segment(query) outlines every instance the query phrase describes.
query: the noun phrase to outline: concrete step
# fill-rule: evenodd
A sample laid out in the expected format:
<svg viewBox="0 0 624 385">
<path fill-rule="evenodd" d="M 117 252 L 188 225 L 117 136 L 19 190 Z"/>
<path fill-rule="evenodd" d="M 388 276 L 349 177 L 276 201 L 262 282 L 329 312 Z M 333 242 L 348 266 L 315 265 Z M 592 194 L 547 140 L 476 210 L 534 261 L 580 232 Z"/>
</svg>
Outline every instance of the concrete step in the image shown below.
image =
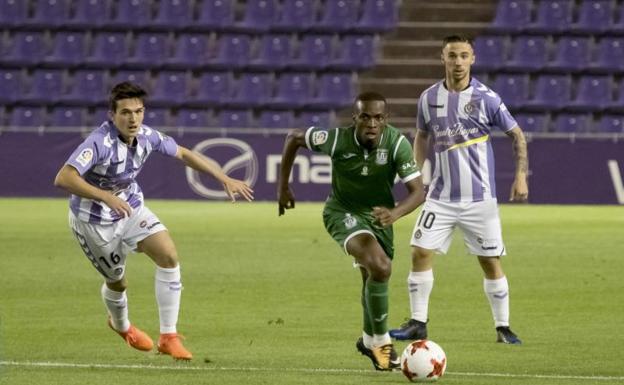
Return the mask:
<svg viewBox="0 0 624 385">
<path fill-rule="evenodd" d="M 360 91 L 372 91 L 379 92 L 387 98 L 412 98 L 417 97 L 427 88 L 441 79 L 432 79 L 420 78 L 416 79 L 412 78 L 385 78 L 361 77 L 359 83 L 360 87 Z"/>
<path fill-rule="evenodd" d="M 371 76 L 382 78 L 393 78 L 397 77 L 402 78 L 426 78 L 424 79 L 441 78 L 444 76 L 444 68 L 440 60 L 441 59 L 382 59 L 376 67 L 370 72 Z"/>
<path fill-rule="evenodd" d="M 445 1 L 419 1 L 409 0 L 402 3 L 400 11 L 400 21 L 443 21 L 462 22 L 473 21 L 490 22 L 494 17 L 496 0 L 490 1 L 475 1 L 471 2 Z"/>
<path fill-rule="evenodd" d="M 418 41 L 419 40 L 433 40 L 440 41 L 446 36 L 452 34 L 459 34 L 474 37 L 480 34 L 489 26 L 489 22 L 458 22 L 436 21 L 404 21 L 399 23 L 398 29 L 386 36 L 386 39 Z"/>
<path fill-rule="evenodd" d="M 436 58 L 440 56 L 441 50 L 441 42 L 436 40 L 387 40 L 383 42 L 382 51 L 382 58 Z"/>
</svg>

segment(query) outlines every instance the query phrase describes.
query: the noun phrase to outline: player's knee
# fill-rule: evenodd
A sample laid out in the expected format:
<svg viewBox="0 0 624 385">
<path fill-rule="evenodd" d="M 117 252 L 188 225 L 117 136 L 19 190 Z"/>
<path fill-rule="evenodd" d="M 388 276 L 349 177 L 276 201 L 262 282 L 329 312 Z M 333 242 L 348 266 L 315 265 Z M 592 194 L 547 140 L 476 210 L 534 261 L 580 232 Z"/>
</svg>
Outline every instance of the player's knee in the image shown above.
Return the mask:
<svg viewBox="0 0 624 385">
<path fill-rule="evenodd" d="M 121 280 L 113 282 L 106 282 L 106 286 L 111 290 L 118 292 L 122 292 L 126 290 L 127 288 L 127 282 L 125 278 L 122 278 Z"/>
<path fill-rule="evenodd" d="M 372 279 L 378 282 L 387 282 L 390 278 L 392 270 L 391 260 L 385 256 L 381 258 L 375 258 L 374 261 L 370 265 L 369 272 Z"/>
<path fill-rule="evenodd" d="M 413 263 L 419 263 L 425 261 L 430 260 L 433 254 L 434 253 L 430 250 L 415 246 L 415 247 L 412 248 L 412 259 Z"/>
<path fill-rule="evenodd" d="M 176 250 L 172 250 L 167 252 L 163 253 L 157 258 L 156 263 L 159 266 L 165 268 L 173 268 L 177 266 L 178 264 L 178 256 Z"/>
</svg>

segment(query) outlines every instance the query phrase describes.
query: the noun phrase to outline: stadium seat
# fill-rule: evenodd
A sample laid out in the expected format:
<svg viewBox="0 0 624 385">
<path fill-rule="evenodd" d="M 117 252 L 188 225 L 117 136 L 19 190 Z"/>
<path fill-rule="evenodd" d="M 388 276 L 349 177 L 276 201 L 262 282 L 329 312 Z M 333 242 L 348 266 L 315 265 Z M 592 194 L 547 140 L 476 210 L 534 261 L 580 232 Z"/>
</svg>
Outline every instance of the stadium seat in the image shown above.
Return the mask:
<svg viewBox="0 0 624 385">
<path fill-rule="evenodd" d="M 193 19 L 193 15 L 192 2 L 185 0 L 160 0 L 158 7 L 157 17 L 152 21 L 152 25 L 155 26 L 170 30 L 183 29 L 192 23 Z"/>
<path fill-rule="evenodd" d="M 515 38 L 513 44 L 510 59 L 505 65 L 505 69 L 516 71 L 526 71 L 528 72 L 541 70 L 546 64 L 548 57 L 548 42 L 546 37 L 542 36 L 526 36 L 522 35 Z"/>
<path fill-rule="evenodd" d="M 256 125 L 260 128 L 291 128 L 295 127 L 294 124 L 295 121 L 293 112 L 291 110 L 275 111 L 270 110 L 266 110 L 261 112 Z"/>
<path fill-rule="evenodd" d="M 561 33 L 568 31 L 572 23 L 574 4 L 574 0 L 541 0 L 537 8 L 536 19 L 534 23 L 529 24 L 528 29 L 526 29 L 532 33 L 553 34 Z"/>
<path fill-rule="evenodd" d="M 514 114 L 514 118 L 515 118 L 519 126 L 523 131 L 528 132 L 546 132 L 548 127 L 549 121 L 549 113 L 520 113 Z"/>
<path fill-rule="evenodd" d="M 129 29 L 140 29 L 151 24 L 152 22 L 152 0 L 118 0 L 116 3 L 116 7 L 113 7 L 111 18 L 106 24 L 106 28 L 117 28 L 125 30 Z"/>
<path fill-rule="evenodd" d="M 234 23 L 234 4 L 235 0 L 202 0 L 200 4 L 199 17 L 192 25 L 192 28 L 203 31 L 225 30 L 230 28 Z"/>
<path fill-rule="evenodd" d="M 212 106 L 217 106 L 222 105 L 228 101 L 232 94 L 233 84 L 233 76 L 231 72 L 221 71 L 214 71 L 209 72 L 202 72 L 199 79 L 196 94 L 189 102 L 199 106 L 205 105 Z"/>
<path fill-rule="evenodd" d="M 474 49 L 476 58 L 474 68 L 476 72 L 497 70 L 503 67 L 505 62 L 508 42 L 506 36 L 490 36 L 484 35 L 476 38 L 474 44 Z"/>
<path fill-rule="evenodd" d="M 255 58 L 251 59 L 247 67 L 252 70 L 261 70 L 278 71 L 284 69 L 292 58 L 292 51 L 291 36 L 284 34 L 263 34 L 260 40 L 260 47 Z"/>
<path fill-rule="evenodd" d="M 0 0 L 0 25 L 9 27 L 20 26 L 24 25 L 26 19 L 28 14 L 28 3 L 24 1 L 18 0 Z"/>
<path fill-rule="evenodd" d="M 219 127 L 226 128 L 247 128 L 252 126 L 253 119 L 253 115 L 251 110 L 241 109 L 224 109 L 218 112 L 218 123 Z"/>
<path fill-rule="evenodd" d="M 311 111 L 307 110 L 300 113 L 296 120 L 296 127 L 307 128 L 311 126 L 316 126 L 320 127 L 333 128 L 335 121 L 334 113 L 327 111 Z"/>
<path fill-rule="evenodd" d="M 320 18 L 311 28 L 312 30 L 322 32 L 331 32 L 335 33 L 346 32 L 356 27 L 356 25 L 359 13 L 358 0 L 327 0 L 321 10 Z"/>
<path fill-rule="evenodd" d="M 218 39 L 218 46 L 216 56 L 209 58 L 206 64 L 214 69 L 226 69 L 224 70 L 240 69 L 244 68 L 248 63 L 250 58 L 251 42 L 249 35 L 239 34 L 223 34 Z"/>
<path fill-rule="evenodd" d="M 614 11 L 614 2 L 611 0 L 583 0 L 580 5 L 578 16 L 578 21 L 573 25 L 573 29 L 577 32 L 592 34 L 597 34 L 609 32 L 612 28 Z"/>
<path fill-rule="evenodd" d="M 529 94 L 529 76 L 526 74 L 498 74 L 493 84 L 493 90 L 500 95 L 502 100 L 512 111 L 522 107 L 528 98 Z"/>
<path fill-rule="evenodd" d="M 362 7 L 362 15 L 360 19 L 357 23 L 357 32 L 371 32 L 378 33 L 387 32 L 393 29 L 397 26 L 399 18 L 399 6 L 396 0 L 363 0 Z"/>
<path fill-rule="evenodd" d="M 624 133 L 624 114 L 606 114 L 601 116 L 597 126 L 599 132 L 610 133 Z"/>
<path fill-rule="evenodd" d="M 35 70 L 31 76 L 32 81 L 28 91 L 21 97 L 20 102 L 27 105 L 53 105 L 57 103 L 59 98 L 63 96 L 65 89 L 65 75 L 63 70 L 55 69 L 48 70 Z"/>
<path fill-rule="evenodd" d="M 553 126 L 553 131 L 559 133 L 584 133 L 590 131 L 592 126 L 592 118 L 591 114 L 567 113 L 562 113 L 557 115 L 554 121 Z"/>
<path fill-rule="evenodd" d="M 141 33 L 135 36 L 135 48 L 133 54 L 123 61 L 122 66 L 129 68 L 135 68 L 154 69 L 160 67 L 162 62 L 164 62 L 169 56 L 169 38 L 167 33 L 153 32 L 155 33 Z"/>
<path fill-rule="evenodd" d="M 535 82 L 535 89 L 533 97 L 525 103 L 525 109 L 541 111 L 556 110 L 563 108 L 567 105 L 571 98 L 571 79 L 569 75 L 557 75 L 543 74 L 538 76 Z"/>
<path fill-rule="evenodd" d="M 48 114 L 49 118 L 49 125 L 52 127 L 83 127 L 88 125 L 87 120 L 87 116 L 85 108 L 79 107 L 56 107 Z"/>
<path fill-rule="evenodd" d="M 620 79 L 619 84 L 615 87 L 617 88 L 617 92 L 615 97 L 613 101 L 608 104 L 607 110 L 613 112 L 617 113 L 621 113 L 623 112 L 624 100 L 624 80 Z"/>
<path fill-rule="evenodd" d="M 297 70 L 322 70 L 326 68 L 333 52 L 333 35 L 324 34 L 305 34 L 302 39 L 299 48 L 297 56 L 289 63 L 288 67 Z"/>
<path fill-rule="evenodd" d="M 613 99 L 613 81 L 612 77 L 603 75 L 584 75 L 579 78 L 575 97 L 565 108 L 566 110 L 584 112 L 594 112 L 603 110 L 607 108 Z"/>
<path fill-rule="evenodd" d="M 110 5 L 108 0 L 75 0 L 74 5 L 75 9 L 73 17 L 67 20 L 67 25 L 78 28 L 87 29 L 94 28 L 99 28 L 105 24 L 110 18 Z"/>
<path fill-rule="evenodd" d="M 166 127 L 170 127 L 170 113 L 169 109 L 165 108 L 152 107 L 148 106 L 145 108 L 144 119 L 144 124 L 145 124 L 155 129 L 160 130 Z"/>
<path fill-rule="evenodd" d="M 606 74 L 624 73 L 624 42 L 621 38 L 613 37 L 603 37 L 598 42 L 594 59 L 588 66 L 588 71 L 596 73 L 608 73 Z"/>
<path fill-rule="evenodd" d="M 15 32 L 10 40 L 12 42 L 7 49 L 7 51 L 3 56 L 1 61 L 4 66 L 25 67 L 34 67 L 39 65 L 45 57 L 46 51 L 46 47 L 43 33 L 39 32 Z"/>
<path fill-rule="evenodd" d="M 613 24 L 611 31 L 611 33 L 619 35 L 623 35 L 624 33 L 624 4 L 620 4 L 620 5 L 615 13 L 616 13 L 616 19 Z"/>
<path fill-rule="evenodd" d="M 522 32 L 531 21 L 532 4 L 532 0 L 506 0 L 504 1 L 498 1 L 495 16 L 490 29 L 492 31 L 507 33 L 515 33 Z"/>
<path fill-rule="evenodd" d="M 68 3 L 63 0 L 34 0 L 32 16 L 25 20 L 25 24 L 29 27 L 50 29 L 65 25 L 69 17 L 69 12 Z"/>
<path fill-rule="evenodd" d="M 243 20 L 234 24 L 234 28 L 238 31 L 248 33 L 264 33 L 270 30 L 277 17 L 276 0 L 247 0 L 245 4 Z"/>
<path fill-rule="evenodd" d="M 590 56 L 590 41 L 588 37 L 584 37 L 562 36 L 557 43 L 553 60 L 547 63 L 546 70 L 566 73 L 573 72 L 579 72 L 583 71 L 589 66 Z"/>
<path fill-rule="evenodd" d="M 23 106 L 13 108 L 13 109 L 9 117 L 8 125 L 11 127 L 41 127 L 45 126 L 45 107 Z"/>
<path fill-rule="evenodd" d="M 129 54 L 127 38 L 126 34 L 121 32 L 99 32 L 93 36 L 93 50 L 92 54 L 86 58 L 86 65 L 90 67 L 111 69 L 119 66 L 125 61 Z"/>
<path fill-rule="evenodd" d="M 313 0 L 283 0 L 281 11 L 277 19 L 271 28 L 276 31 L 294 32 L 307 31 L 316 21 L 315 17 L 316 11 L 315 6 L 317 1 Z"/>
<path fill-rule="evenodd" d="M 313 78 L 311 73 L 285 72 L 278 77 L 275 96 L 270 102 L 270 106 L 274 108 L 297 109 L 305 106 L 312 97 L 312 82 Z"/>
<path fill-rule="evenodd" d="M 339 49 L 336 49 L 336 55 L 331 58 L 328 64 L 328 68 L 339 71 L 346 70 L 356 71 L 370 69 L 375 65 L 377 54 L 378 41 L 371 35 L 342 35 Z"/>
<path fill-rule="evenodd" d="M 94 108 L 92 112 L 88 114 L 87 119 L 88 125 L 94 127 L 98 127 L 105 121 L 109 120 L 109 106 L 99 106 Z"/>
<path fill-rule="evenodd" d="M 9 105 L 15 102 L 20 99 L 22 86 L 21 71 L 14 69 L 4 69 L 0 68 L 0 90 L 3 90 L 0 93 L 0 105 Z"/>
<path fill-rule="evenodd" d="M 178 127 L 211 127 L 211 114 L 204 109 L 182 109 L 177 112 L 173 125 L 173 126 Z"/>
<path fill-rule="evenodd" d="M 316 96 L 310 100 L 309 106 L 313 108 L 322 109 L 336 109 L 350 106 L 355 96 L 355 87 L 351 73 L 323 73 L 319 78 L 317 82 L 319 86 Z"/>
<path fill-rule="evenodd" d="M 272 79 L 270 74 L 264 73 L 243 73 L 236 83 L 235 90 L 231 98 L 227 103 L 229 107 L 240 108 L 248 108 L 260 106 L 268 102 L 272 95 Z"/>
<path fill-rule="evenodd" d="M 185 72 L 177 71 L 161 71 L 157 74 L 154 85 L 153 91 L 149 96 L 149 104 L 158 107 L 173 107 L 181 105 L 186 101 L 189 95 L 188 77 Z"/>
<path fill-rule="evenodd" d="M 72 68 L 81 64 L 85 60 L 86 52 L 86 48 L 84 40 L 84 34 L 79 32 L 57 32 L 52 41 L 52 47 L 51 54 L 45 58 L 44 65 L 48 67 L 67 68 Z"/>
<path fill-rule="evenodd" d="M 66 105 L 91 106 L 98 104 L 106 104 L 105 96 L 107 92 L 106 81 L 106 71 L 100 70 L 90 70 L 80 69 L 75 71 L 68 82 L 70 84 L 68 93 L 59 98 L 62 104 Z"/>
<path fill-rule="evenodd" d="M 173 44 L 173 55 L 163 61 L 163 67 L 170 69 L 198 69 L 205 65 L 208 60 L 209 54 L 209 44 L 208 37 L 204 34 L 195 33 L 197 34 L 182 34 L 178 36 L 175 44 Z"/>
</svg>

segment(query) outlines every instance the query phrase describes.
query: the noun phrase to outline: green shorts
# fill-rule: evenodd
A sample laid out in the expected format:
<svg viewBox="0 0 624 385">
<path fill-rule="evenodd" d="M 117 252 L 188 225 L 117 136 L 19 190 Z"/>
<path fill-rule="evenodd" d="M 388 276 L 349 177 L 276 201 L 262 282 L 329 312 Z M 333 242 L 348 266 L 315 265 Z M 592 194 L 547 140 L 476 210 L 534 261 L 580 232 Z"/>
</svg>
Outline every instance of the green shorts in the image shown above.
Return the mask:
<svg viewBox="0 0 624 385">
<path fill-rule="evenodd" d="M 375 218 L 369 213 L 355 212 L 351 212 L 335 202 L 326 202 L 323 212 L 323 220 L 326 229 L 333 239 L 342 247 L 346 254 L 348 254 L 346 247 L 347 242 L 355 235 L 363 233 L 371 233 L 377 240 L 390 259 L 392 259 L 394 254 L 393 237 L 393 231 L 392 226 L 384 228 L 373 222 Z"/>
</svg>

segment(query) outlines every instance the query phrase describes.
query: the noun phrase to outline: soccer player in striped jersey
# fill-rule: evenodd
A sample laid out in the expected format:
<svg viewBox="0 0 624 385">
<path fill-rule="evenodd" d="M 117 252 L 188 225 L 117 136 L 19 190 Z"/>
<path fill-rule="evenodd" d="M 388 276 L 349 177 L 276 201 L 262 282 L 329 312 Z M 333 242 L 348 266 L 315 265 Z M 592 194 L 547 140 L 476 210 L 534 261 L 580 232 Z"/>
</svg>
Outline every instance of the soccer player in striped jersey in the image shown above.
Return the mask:
<svg viewBox="0 0 624 385">
<path fill-rule="evenodd" d="M 332 188 L 323 211 L 323 221 L 328 232 L 347 254 L 353 256 L 362 276 L 363 333 L 355 345 L 359 352 L 372 360 L 375 370 L 391 370 L 400 367 L 398 358 L 387 329 L 388 307 L 388 283 L 391 273 L 391 263 L 394 253 L 392 224 L 401 217 L 415 210 L 424 200 L 424 192 L 419 171 L 413 158 L 412 147 L 398 129 L 387 123 L 386 99 L 378 93 L 368 92 L 359 95 L 353 106 L 353 125 L 331 129 L 311 126 L 307 131 L 293 130 L 287 136 L 283 150 L 278 191 L 279 215 L 295 206 L 294 196 L 288 185 L 290 174 L 297 150 L 302 147 L 329 155 L 332 162 Z M 392 192 L 394 181 L 398 174 L 408 191 L 408 196 L 396 205 Z"/>
<path fill-rule="evenodd" d="M 497 94 L 476 79 L 471 77 L 470 70 L 475 60 L 471 39 L 455 35 L 444 38 L 441 58 L 445 68 L 445 78 L 425 90 L 420 96 L 414 150 L 417 163 L 421 167 L 427 158 L 431 139 L 435 161 L 435 166 L 426 201 L 415 225 L 411 239 L 412 251 L 412 268 L 408 278 L 411 318 L 399 328 L 390 331 L 391 336 L 400 340 L 427 338 L 428 305 L 434 279 L 433 269 L 433 253 L 447 253 L 455 226 L 462 230 L 466 247 L 470 253 L 476 255 L 484 274 L 483 286 L 492 311 L 498 342 L 520 345 L 521 341 L 509 328 L 509 286 L 501 265 L 500 256 L 506 255 L 497 205 L 494 172 L 494 159 L 490 136 L 492 128 L 500 130 L 512 139 L 516 166 L 515 178 L 511 190 L 510 202 L 525 202 L 528 197 L 527 175 L 528 171 L 527 145 L 521 129 Z"/>
<path fill-rule="evenodd" d="M 133 251 L 146 253 L 156 263 L 155 290 L 160 322 L 160 336 L 157 348 L 160 353 L 171 355 L 175 359 L 190 360 L 193 356 L 182 344 L 176 328 L 182 288 L 180 270 L 176 248 L 166 228 L 144 203 L 143 194 L 135 179 L 151 153 L 155 152 L 178 159 L 187 166 L 212 176 L 222 183 L 226 192 L 233 201 L 237 193 L 251 201 L 253 192 L 244 182 L 228 177 L 216 166 L 206 161 L 199 155 L 182 146 L 177 145 L 173 139 L 143 124 L 145 91 L 137 85 L 126 82 L 117 85 L 112 89 L 110 97 L 110 119 L 95 130 L 76 148 L 56 176 L 55 185 L 71 193 L 69 217 L 70 226 L 83 252 L 105 280 L 100 292 L 109 316 L 107 324 L 131 346 L 141 351 L 150 351 L 153 347 L 153 341 L 148 335 L 130 323 L 128 316 L 128 303 L 126 293 L 125 263 L 127 255 Z"/>
</svg>

